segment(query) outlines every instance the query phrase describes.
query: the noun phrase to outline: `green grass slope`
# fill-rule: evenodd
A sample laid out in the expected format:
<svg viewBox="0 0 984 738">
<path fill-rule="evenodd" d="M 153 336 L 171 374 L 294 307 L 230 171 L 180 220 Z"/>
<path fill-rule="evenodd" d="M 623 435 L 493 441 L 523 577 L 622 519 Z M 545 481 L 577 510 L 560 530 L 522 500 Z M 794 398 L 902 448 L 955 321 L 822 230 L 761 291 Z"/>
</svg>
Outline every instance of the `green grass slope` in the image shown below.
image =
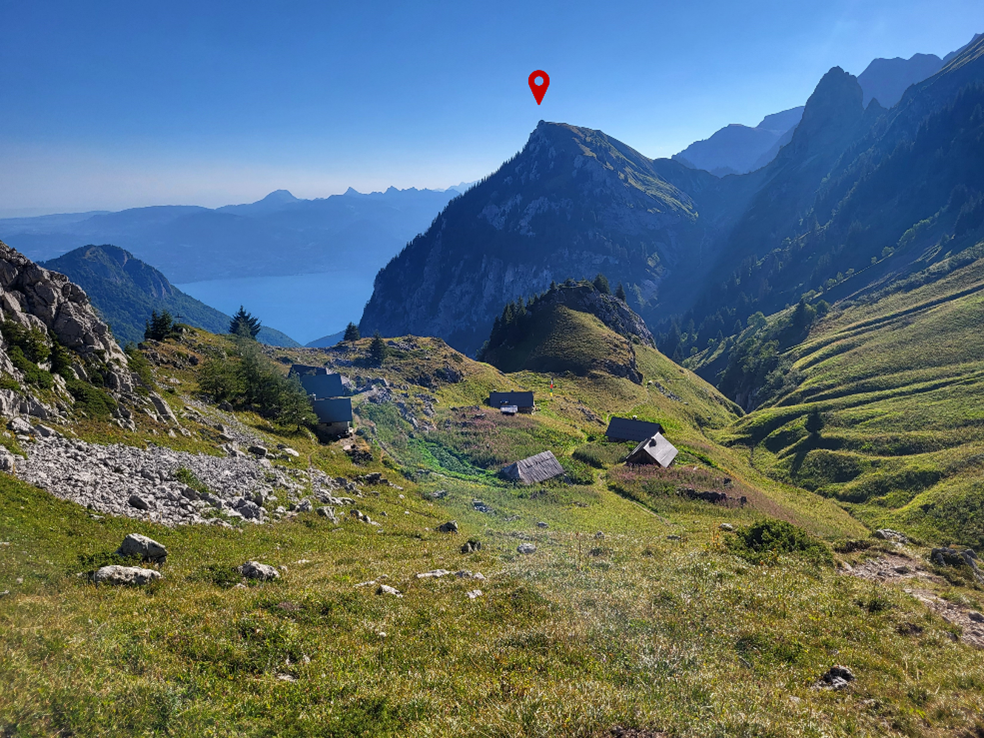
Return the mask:
<svg viewBox="0 0 984 738">
<path fill-rule="evenodd" d="M 292 360 L 333 365 L 350 376 L 374 379 L 372 392 L 355 395 L 357 438 L 321 445 L 304 432 L 288 432 L 247 411 L 236 416 L 270 445 L 288 442 L 301 456 L 272 462 L 346 477 L 377 470 L 390 482 L 366 489 L 356 503 L 379 527 L 346 516 L 338 526 L 312 512 L 266 526 L 168 528 L 143 521 L 101 517 L 0 473 L 0 593 L 0 667 L 0 727 L 7 735 L 342 736 L 547 736 L 610 737 L 615 726 L 677 736 L 965 735 L 984 709 L 984 669 L 977 651 L 957 638 L 957 630 L 904 590 L 847 576 L 833 567 L 828 546 L 807 534 L 802 550 L 751 558 L 719 524 L 744 529 L 769 516 L 795 521 L 845 551 L 866 546 L 841 545 L 867 531 L 830 500 L 770 480 L 749 465 L 745 449 L 722 445 L 741 412 L 705 382 L 648 347 L 636 349 L 644 384 L 599 372 L 553 377 L 530 372 L 507 374 L 462 356 L 437 339 L 397 338 L 381 367 L 367 366 L 369 338 L 327 349 L 268 349 L 285 371 Z M 176 411 L 196 395 L 203 360 L 229 349 L 228 338 L 197 332 L 154 345 L 155 375 Z M 170 550 L 161 581 L 142 590 L 95 587 L 79 575 L 110 559 L 124 534 L 148 534 Z M 660 420 L 682 455 L 671 471 L 627 469 L 618 463 L 624 447 L 601 439 L 608 413 Z M 172 436 L 144 417 L 133 432 L 91 421 L 74 429 L 82 438 L 216 453 L 221 439 L 211 423 L 181 418 L 192 437 Z M 550 447 L 568 468 L 570 480 L 518 488 L 494 476 L 501 462 Z M 533 415 L 507 419 L 481 405 L 490 389 L 533 389 L 540 409 Z M 675 495 L 677 485 L 713 488 L 727 475 L 750 506 L 716 506 Z M 282 567 L 279 581 L 238 588 L 234 568 L 249 558 Z M 815 681 L 836 662 L 849 666 L 858 678 L 846 693 L 814 689 Z M 982 608 L 981 590 L 942 583 L 925 585 L 965 607 Z M 416 577 L 434 569 L 481 572 L 486 579 Z M 889 550 L 877 546 L 836 557 L 855 565 Z M 372 460 L 357 466 L 343 448 L 351 442 L 371 451 Z M 469 538 L 483 543 L 479 553 L 462 554 L 460 545 Z M 403 596 L 376 595 L 379 582 L 397 588 Z M 459 534 L 438 533 L 437 526 L 453 518 Z M 535 554 L 518 554 L 523 542 L 536 544 Z"/>
<path fill-rule="evenodd" d="M 871 525 L 896 527 L 934 542 L 954 541 L 977 547 L 984 545 L 984 485 L 980 481 L 984 455 L 984 409 L 980 402 L 984 385 L 984 259 L 969 261 L 965 255 L 944 261 L 871 300 L 838 306 L 812 330 L 808 338 L 783 355 L 796 379 L 763 407 L 737 422 L 732 442 L 751 447 L 755 466 L 773 476 L 842 501 L 854 514 Z M 816 407 L 825 422 L 820 434 L 810 434 L 805 427 L 806 415 Z"/>
</svg>

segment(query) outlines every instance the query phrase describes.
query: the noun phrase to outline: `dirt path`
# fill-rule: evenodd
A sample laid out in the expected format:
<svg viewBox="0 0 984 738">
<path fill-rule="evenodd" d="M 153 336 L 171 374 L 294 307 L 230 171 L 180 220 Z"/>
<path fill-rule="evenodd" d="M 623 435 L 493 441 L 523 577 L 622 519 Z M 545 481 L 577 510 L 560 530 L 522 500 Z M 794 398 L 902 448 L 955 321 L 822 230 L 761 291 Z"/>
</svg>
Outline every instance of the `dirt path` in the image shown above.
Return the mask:
<svg viewBox="0 0 984 738">
<path fill-rule="evenodd" d="M 887 554 L 875 559 L 868 559 L 854 566 L 844 566 L 843 573 L 873 582 L 899 584 L 931 583 L 936 584 L 945 584 L 945 580 L 927 570 L 921 561 L 901 554 Z M 961 640 L 979 648 L 984 648 L 984 615 L 964 606 L 945 600 L 929 590 L 922 587 L 906 586 L 902 590 L 925 604 L 933 611 L 949 623 L 961 628 Z"/>
</svg>

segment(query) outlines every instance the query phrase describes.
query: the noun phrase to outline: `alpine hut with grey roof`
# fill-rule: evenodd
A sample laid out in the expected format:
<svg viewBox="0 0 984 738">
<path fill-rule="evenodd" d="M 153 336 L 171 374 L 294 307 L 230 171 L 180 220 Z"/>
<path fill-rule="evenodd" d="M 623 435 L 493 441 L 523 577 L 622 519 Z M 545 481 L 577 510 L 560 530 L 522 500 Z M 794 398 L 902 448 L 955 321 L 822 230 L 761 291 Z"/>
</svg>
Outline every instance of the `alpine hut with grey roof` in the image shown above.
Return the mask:
<svg viewBox="0 0 984 738">
<path fill-rule="evenodd" d="M 546 451 L 518 461 L 505 467 L 502 471 L 502 475 L 508 479 L 525 484 L 531 484 L 543 482 L 565 473 L 563 468 L 551 451 Z"/>
<path fill-rule="evenodd" d="M 611 417 L 605 436 L 612 441 L 633 441 L 638 443 L 651 438 L 658 433 L 662 433 L 663 429 L 660 423 L 639 420 L 635 418 Z"/>
<path fill-rule="evenodd" d="M 320 434 L 332 437 L 344 436 L 350 433 L 353 417 L 350 397 L 343 397 L 345 391 L 340 374 L 329 374 L 326 368 L 295 364 L 291 368 L 288 376 L 296 376 L 311 399 L 313 409 L 318 419 L 318 430 Z"/>
<path fill-rule="evenodd" d="M 534 393 L 531 391 L 524 391 L 502 392 L 492 391 L 489 396 L 488 403 L 491 407 L 498 409 L 515 407 L 517 412 L 528 413 L 532 413 L 534 409 Z"/>
<path fill-rule="evenodd" d="M 625 463 L 632 464 L 657 464 L 665 469 L 670 466 L 678 453 L 677 449 L 659 433 L 655 433 L 652 437 L 640 442 L 626 458 Z"/>
</svg>

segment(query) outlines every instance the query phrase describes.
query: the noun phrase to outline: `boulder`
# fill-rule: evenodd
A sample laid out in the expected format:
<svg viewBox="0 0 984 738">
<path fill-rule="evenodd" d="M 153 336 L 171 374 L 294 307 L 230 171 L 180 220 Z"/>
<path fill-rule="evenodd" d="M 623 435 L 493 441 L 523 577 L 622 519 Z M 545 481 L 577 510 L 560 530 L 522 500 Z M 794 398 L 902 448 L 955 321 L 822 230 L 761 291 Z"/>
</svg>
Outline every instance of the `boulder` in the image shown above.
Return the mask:
<svg viewBox="0 0 984 738">
<path fill-rule="evenodd" d="M 399 592 L 399 590 L 387 585 L 380 585 L 375 593 L 378 595 L 384 594 L 402 598 L 403 594 Z"/>
<path fill-rule="evenodd" d="M 450 533 L 457 534 L 459 531 L 458 525 L 456 521 L 448 521 L 438 526 L 436 529 L 439 532 L 446 533 Z"/>
<path fill-rule="evenodd" d="M 266 581 L 278 579 L 280 574 L 275 567 L 255 561 L 248 561 L 236 569 L 242 576 L 249 579 L 253 579 L 261 581 Z"/>
<path fill-rule="evenodd" d="M 248 452 L 258 457 L 266 457 L 268 454 L 268 449 L 260 444 L 255 444 L 248 447 Z"/>
<path fill-rule="evenodd" d="M 849 683 L 854 681 L 855 677 L 851 669 L 845 666 L 839 665 L 834 665 L 825 673 L 820 678 L 814 687 L 825 689 L 841 690 L 849 686 Z"/>
<path fill-rule="evenodd" d="M 21 417 L 14 417 L 7 425 L 8 429 L 16 434 L 27 435 L 31 434 L 34 432 L 31 424 L 25 419 Z"/>
<path fill-rule="evenodd" d="M 476 540 L 470 540 L 463 544 L 460 550 L 462 554 L 467 554 L 476 552 L 481 550 L 482 546 L 481 542 Z"/>
<path fill-rule="evenodd" d="M 10 473 L 15 472 L 15 456 L 4 447 L 0 447 L 0 470 Z"/>
<path fill-rule="evenodd" d="M 162 575 L 157 570 L 134 567 L 113 565 L 101 567 L 93 574 L 92 578 L 95 583 L 114 585 L 143 585 L 161 579 Z"/>
<path fill-rule="evenodd" d="M 882 540 L 897 542 L 903 544 L 908 543 L 908 538 L 903 534 L 897 531 L 890 529 L 878 529 L 873 534 L 874 537 Z"/>
<path fill-rule="evenodd" d="M 137 509 L 146 511 L 150 509 L 150 505 L 143 498 L 135 494 L 131 494 L 128 499 L 128 505 Z"/>
<path fill-rule="evenodd" d="M 316 512 L 319 516 L 324 517 L 328 519 L 333 523 L 337 523 L 339 522 L 334 510 L 332 507 L 324 506 L 317 508 Z"/>
<path fill-rule="evenodd" d="M 167 556 L 167 551 L 165 546 L 142 534 L 129 534 L 124 539 L 116 553 L 125 557 L 137 556 L 143 560 L 155 562 L 160 562 L 165 560 Z"/>
<path fill-rule="evenodd" d="M 531 554 L 536 552 L 537 548 L 535 544 L 531 543 L 522 543 L 517 548 L 517 552 L 521 554 Z"/>
</svg>

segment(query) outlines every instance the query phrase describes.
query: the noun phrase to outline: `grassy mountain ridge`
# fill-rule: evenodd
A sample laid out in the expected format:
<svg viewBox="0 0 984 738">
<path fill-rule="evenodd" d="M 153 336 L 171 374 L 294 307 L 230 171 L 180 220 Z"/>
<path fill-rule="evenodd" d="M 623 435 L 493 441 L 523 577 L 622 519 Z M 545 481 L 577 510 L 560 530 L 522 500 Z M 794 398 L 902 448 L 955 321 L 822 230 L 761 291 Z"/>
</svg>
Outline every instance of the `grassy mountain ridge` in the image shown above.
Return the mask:
<svg viewBox="0 0 984 738">
<path fill-rule="evenodd" d="M 231 317 L 189 296 L 173 286 L 163 274 L 125 250 L 111 245 L 95 246 L 90 245 L 75 250 L 42 264 L 47 268 L 64 274 L 82 287 L 122 344 L 129 342 L 138 343 L 143 340 L 145 323 L 151 318 L 152 312 L 167 310 L 181 322 L 213 332 L 220 333 L 228 331 Z M 275 346 L 297 346 L 297 342 L 275 329 L 263 326 L 256 340 Z"/>
<path fill-rule="evenodd" d="M 981 514 L 984 492 L 977 482 L 984 450 L 984 418 L 979 409 L 984 351 L 979 329 L 984 313 L 984 244 L 939 262 L 876 296 L 835 304 L 830 313 L 811 328 L 808 337 L 786 349 L 777 359 L 787 368 L 787 381 L 757 409 L 735 423 L 733 441 L 752 448 L 755 466 L 776 477 L 843 501 L 854 514 L 871 525 L 896 526 L 932 540 L 953 540 L 977 547 L 983 545 Z M 826 420 L 818 437 L 803 428 L 807 414 L 816 407 Z"/>
</svg>

